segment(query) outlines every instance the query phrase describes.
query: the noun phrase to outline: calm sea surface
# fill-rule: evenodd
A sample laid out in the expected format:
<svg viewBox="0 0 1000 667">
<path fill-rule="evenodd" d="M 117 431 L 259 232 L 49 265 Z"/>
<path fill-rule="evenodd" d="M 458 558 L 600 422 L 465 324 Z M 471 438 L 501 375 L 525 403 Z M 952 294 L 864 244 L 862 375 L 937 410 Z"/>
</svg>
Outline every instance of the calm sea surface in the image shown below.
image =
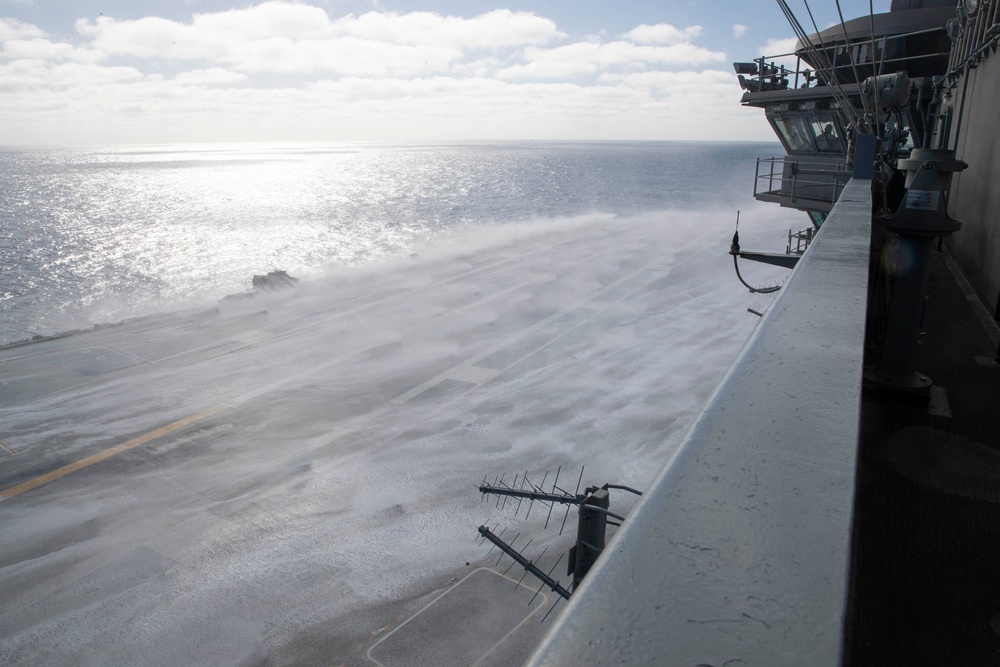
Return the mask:
<svg viewBox="0 0 1000 667">
<path fill-rule="evenodd" d="M 372 145 L 316 144 L 202 145 L 69 149 L 3 149 L 0 158 L 0 344 L 210 301 L 247 288 L 251 276 L 277 268 L 308 280 L 333 269 L 412 251 L 470 226 L 543 221 L 599 213 L 627 216 L 663 211 L 665 224 L 684 211 L 715 211 L 728 215 L 752 201 L 754 159 L 781 153 L 777 144 L 647 142 L 509 143 Z"/>
</svg>

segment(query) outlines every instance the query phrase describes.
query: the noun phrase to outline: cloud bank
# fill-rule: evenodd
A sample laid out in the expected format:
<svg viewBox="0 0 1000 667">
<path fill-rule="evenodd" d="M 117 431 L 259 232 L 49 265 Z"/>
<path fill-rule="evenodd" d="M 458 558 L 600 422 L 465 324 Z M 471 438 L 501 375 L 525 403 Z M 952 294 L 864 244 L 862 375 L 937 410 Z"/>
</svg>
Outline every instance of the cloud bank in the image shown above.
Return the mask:
<svg viewBox="0 0 1000 667">
<path fill-rule="evenodd" d="M 184 22 L 153 16 L 127 20 L 104 16 L 78 18 L 71 39 L 58 40 L 32 25 L 8 18 L 0 19 L 0 143 L 115 143 L 232 140 L 303 140 L 570 139 L 771 138 L 762 119 L 756 136 L 743 136 L 737 129 L 759 114 L 738 107 L 739 90 L 726 66 L 727 54 L 698 45 L 702 26 L 640 25 L 623 34 L 606 38 L 568 36 L 552 20 L 534 13 L 499 9 L 468 18 L 425 12 L 401 13 L 382 11 L 333 16 L 326 9 L 298 2 L 274 0 L 239 9 L 194 14 Z"/>
</svg>

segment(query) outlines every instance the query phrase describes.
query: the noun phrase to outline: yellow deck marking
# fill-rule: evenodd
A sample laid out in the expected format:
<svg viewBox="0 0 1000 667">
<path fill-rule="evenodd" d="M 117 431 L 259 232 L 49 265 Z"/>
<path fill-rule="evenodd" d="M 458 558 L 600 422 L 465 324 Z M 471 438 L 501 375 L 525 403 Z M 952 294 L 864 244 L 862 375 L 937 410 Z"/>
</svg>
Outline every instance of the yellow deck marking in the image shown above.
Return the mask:
<svg viewBox="0 0 1000 667">
<path fill-rule="evenodd" d="M 76 471 L 114 456 L 135 447 L 159 438 L 198 421 L 213 415 L 231 406 L 227 404 L 220 404 L 167 425 L 127 441 L 35 478 L 13 487 L 0 491 L 0 498 L 10 498 L 62 477 Z"/>
</svg>

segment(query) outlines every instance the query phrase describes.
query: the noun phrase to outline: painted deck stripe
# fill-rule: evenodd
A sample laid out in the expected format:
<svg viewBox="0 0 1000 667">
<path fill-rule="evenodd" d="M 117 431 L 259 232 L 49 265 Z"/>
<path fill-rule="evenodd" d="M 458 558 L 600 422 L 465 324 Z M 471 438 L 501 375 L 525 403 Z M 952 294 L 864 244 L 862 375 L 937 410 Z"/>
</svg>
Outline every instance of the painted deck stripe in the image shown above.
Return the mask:
<svg viewBox="0 0 1000 667">
<path fill-rule="evenodd" d="M 227 404 L 220 404 L 134 438 L 32 479 L 13 487 L 0 491 L 0 498 L 10 498 L 114 456 L 133 448 L 164 436 L 184 427 L 218 413 L 232 406 Z"/>
</svg>

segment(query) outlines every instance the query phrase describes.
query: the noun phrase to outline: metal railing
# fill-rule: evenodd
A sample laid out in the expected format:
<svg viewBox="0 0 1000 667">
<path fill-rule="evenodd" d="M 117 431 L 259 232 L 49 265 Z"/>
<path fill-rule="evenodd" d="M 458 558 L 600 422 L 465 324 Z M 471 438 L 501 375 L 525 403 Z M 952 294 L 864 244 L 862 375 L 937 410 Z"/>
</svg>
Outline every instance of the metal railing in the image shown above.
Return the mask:
<svg viewBox="0 0 1000 667">
<path fill-rule="evenodd" d="M 810 227 L 794 232 L 789 229 L 788 238 L 788 243 L 786 249 L 786 254 L 791 255 L 793 254 L 801 256 L 808 248 L 813 239 L 814 233 L 814 228 Z"/>
<path fill-rule="evenodd" d="M 796 157 L 787 156 L 772 158 L 757 158 L 753 197 L 765 200 L 780 200 L 784 203 L 791 204 L 799 203 L 808 204 L 822 203 L 832 207 L 839 197 L 842 190 L 851 177 L 851 171 L 847 169 L 844 162 L 804 160 Z"/>
<path fill-rule="evenodd" d="M 952 49 L 949 61 L 948 72 L 949 78 L 953 79 L 968 69 L 973 68 L 982 60 L 995 51 L 1000 40 L 1000 0 L 982 0 L 981 5 L 972 16 L 959 4 L 956 18 L 950 20 L 947 25 L 947 30 L 952 42 Z"/>
<path fill-rule="evenodd" d="M 832 80 L 842 84 L 855 81 L 855 68 L 861 68 L 865 73 L 861 78 L 870 74 L 880 74 L 886 71 L 895 71 L 896 64 L 946 57 L 949 53 L 941 52 L 927 53 L 919 55 L 890 58 L 884 57 L 890 42 L 938 32 L 939 28 L 877 38 L 874 50 L 869 39 L 858 42 L 820 45 L 818 50 L 828 54 L 830 68 L 803 67 L 803 58 L 796 52 L 764 56 L 747 63 L 734 63 L 742 87 L 751 92 L 760 92 L 793 88 L 807 88 L 830 85 Z M 990 14 L 995 16 L 998 0 L 990 0 Z M 796 60 L 794 66 L 787 66 L 779 61 L 792 59 Z M 977 18 L 988 12 L 984 7 L 977 14 Z"/>
</svg>

